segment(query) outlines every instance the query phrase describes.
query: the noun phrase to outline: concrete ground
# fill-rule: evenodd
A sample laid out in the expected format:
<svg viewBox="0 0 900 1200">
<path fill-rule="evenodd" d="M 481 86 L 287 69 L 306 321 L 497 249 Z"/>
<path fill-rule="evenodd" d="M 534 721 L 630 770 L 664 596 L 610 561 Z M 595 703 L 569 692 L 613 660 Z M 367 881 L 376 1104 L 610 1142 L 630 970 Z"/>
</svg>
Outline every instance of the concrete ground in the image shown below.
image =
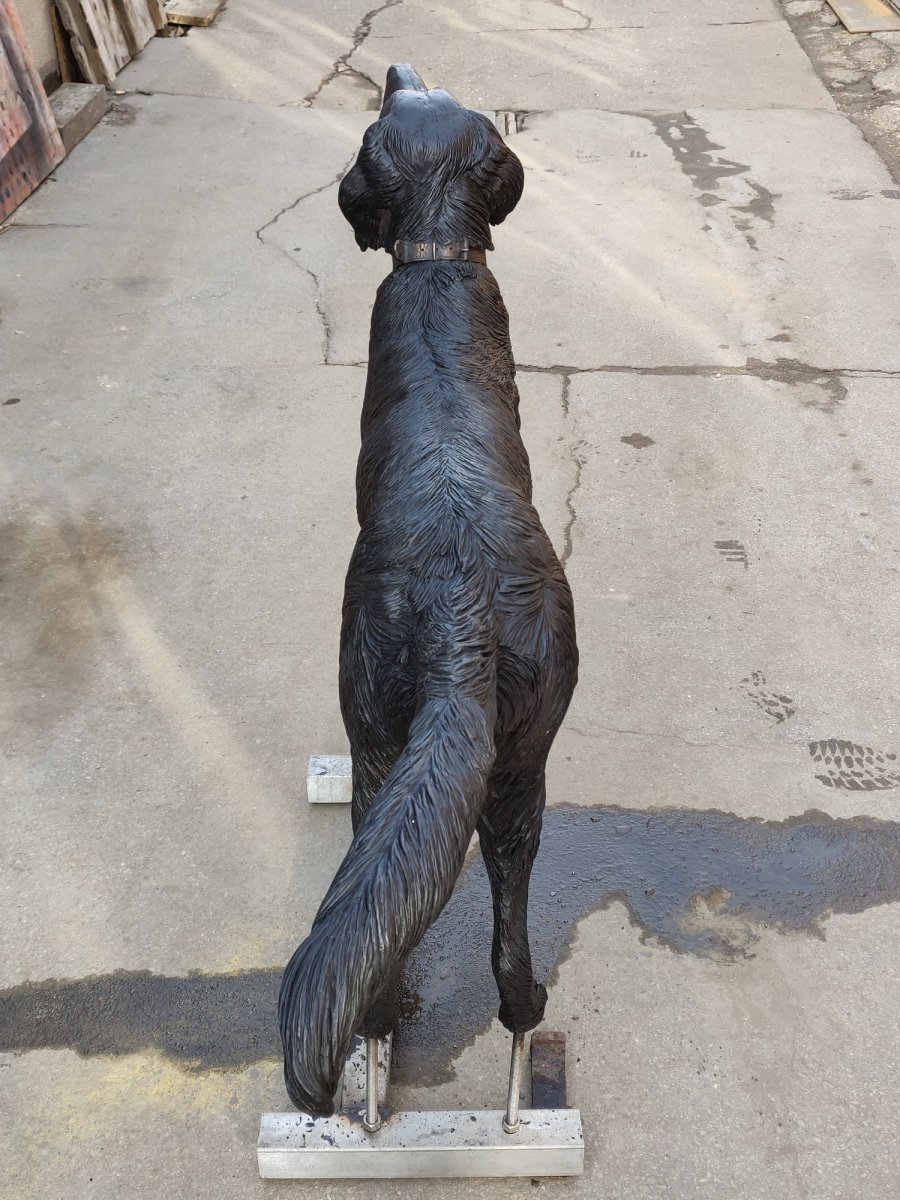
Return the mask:
<svg viewBox="0 0 900 1200">
<path fill-rule="evenodd" d="M 279 971 L 306 928 L 349 839 L 347 810 L 307 808 L 303 779 L 309 754 L 346 752 L 335 689 L 341 579 L 355 534 L 352 492 L 371 300 L 388 258 L 359 254 L 336 206 L 336 184 L 354 155 L 389 62 L 406 59 L 471 105 L 497 114 L 526 168 L 525 199 L 498 233 L 492 264 L 508 302 L 539 507 L 574 585 L 582 656 L 581 683 L 552 757 L 548 822 L 531 911 L 538 956 L 553 980 L 547 1025 L 568 1032 L 570 1099 L 582 1108 L 588 1152 L 584 1179 L 538 1185 L 567 1197 L 888 1200 L 899 1192 L 900 586 L 900 202 L 891 172 L 823 84 L 773 0 L 457 3 L 234 0 L 212 28 L 154 43 L 122 74 L 115 108 L 0 235 L 3 728 L 6 756 L 0 1018 L 5 1198 L 295 1196 L 522 1197 L 528 1182 L 271 1185 L 256 1178 L 255 1141 L 260 1111 L 286 1108 L 271 1008 Z M 492 1016 L 483 877 L 475 864 L 416 962 L 393 1099 L 403 1107 L 500 1106 L 509 1040 Z"/>
<path fill-rule="evenodd" d="M 848 33 L 826 0 L 781 0 L 784 11 L 820 77 L 831 92 L 839 108 L 857 124 L 866 138 L 884 158 L 896 182 L 900 185 L 900 32 L 874 32 L 868 35 Z"/>
</svg>

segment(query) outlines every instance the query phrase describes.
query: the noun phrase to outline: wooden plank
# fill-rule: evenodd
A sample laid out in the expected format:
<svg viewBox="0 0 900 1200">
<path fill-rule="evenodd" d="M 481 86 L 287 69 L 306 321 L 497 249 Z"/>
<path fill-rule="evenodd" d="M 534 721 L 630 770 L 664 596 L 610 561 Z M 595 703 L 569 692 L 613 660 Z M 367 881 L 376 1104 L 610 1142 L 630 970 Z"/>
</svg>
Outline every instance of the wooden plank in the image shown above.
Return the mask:
<svg viewBox="0 0 900 1200">
<path fill-rule="evenodd" d="M 102 59 L 86 23 L 78 0 L 55 0 L 55 6 L 60 22 L 67 36 L 72 54 L 82 78 L 87 82 L 108 84 L 108 78 Z"/>
<path fill-rule="evenodd" d="M 63 24 L 69 34 L 74 55 L 87 82 L 111 85 L 119 71 L 130 60 L 131 55 L 120 26 L 109 6 L 108 0 L 55 0 Z"/>
<path fill-rule="evenodd" d="M 69 37 L 62 23 L 58 10 L 54 4 L 50 8 L 51 22 L 60 75 L 62 83 L 75 82 L 80 81 L 82 77 L 73 53 Z"/>
<path fill-rule="evenodd" d="M 166 18 L 170 24 L 205 27 L 210 25 L 225 5 L 226 0 L 167 0 L 165 7 Z"/>
<path fill-rule="evenodd" d="M 855 33 L 863 32 L 900 31 L 900 15 L 888 4 L 882 0 L 827 0 L 830 6 L 843 23 L 848 32 Z"/>
<path fill-rule="evenodd" d="M 61 21 L 69 35 L 74 55 L 85 80 L 91 83 L 112 85 L 120 70 L 140 52 L 166 21 L 160 0 L 55 0 Z"/>
<path fill-rule="evenodd" d="M 166 27 L 167 21 L 164 6 L 164 0 L 143 0 L 148 10 L 155 32 L 158 32 Z"/>
<path fill-rule="evenodd" d="M 13 0 L 0 0 L 0 45 L 8 80 L 3 90 L 8 94 L 9 112 L 0 116 L 0 122 L 5 126 L 9 120 L 9 132 L 3 137 L 3 144 L 8 146 L 0 159 L 0 220 L 5 219 L 42 181 L 65 156 L 65 151 L 43 88 L 29 51 L 22 26 Z M 20 106 L 26 109 L 29 120 L 23 130 Z"/>
<path fill-rule="evenodd" d="M 101 85 L 82 83 L 67 83 L 60 86 L 49 98 L 51 106 L 66 152 L 70 152 L 105 115 L 108 105 L 106 89 Z"/>
<path fill-rule="evenodd" d="M 111 84 L 118 73 L 133 57 L 115 12 L 114 0 L 79 0 L 83 16 L 100 54 L 106 74 L 106 82 Z M 91 80 L 88 82 L 105 82 L 102 80 Z"/>
<path fill-rule="evenodd" d="M 157 0 L 112 0 L 113 9 L 133 59 L 159 30 L 167 23 L 162 6 Z"/>
</svg>

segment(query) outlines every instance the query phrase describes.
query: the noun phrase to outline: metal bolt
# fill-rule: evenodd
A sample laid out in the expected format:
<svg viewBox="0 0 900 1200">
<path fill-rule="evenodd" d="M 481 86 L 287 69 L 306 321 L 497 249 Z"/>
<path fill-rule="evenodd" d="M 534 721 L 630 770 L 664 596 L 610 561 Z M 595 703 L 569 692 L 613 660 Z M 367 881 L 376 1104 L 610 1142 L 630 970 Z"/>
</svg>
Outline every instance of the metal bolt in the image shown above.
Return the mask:
<svg viewBox="0 0 900 1200">
<path fill-rule="evenodd" d="M 525 1039 L 525 1034 L 514 1034 L 511 1055 L 508 1091 L 506 1113 L 503 1122 L 503 1129 L 505 1133 L 512 1134 L 517 1132 L 520 1124 L 519 1111 L 519 1097 L 524 1059 Z"/>
<path fill-rule="evenodd" d="M 365 1115 L 362 1123 L 365 1130 L 370 1133 L 375 1133 L 380 1129 L 382 1122 L 378 1107 L 378 1074 L 379 1040 L 375 1038 L 366 1038 L 366 1104 Z"/>
</svg>

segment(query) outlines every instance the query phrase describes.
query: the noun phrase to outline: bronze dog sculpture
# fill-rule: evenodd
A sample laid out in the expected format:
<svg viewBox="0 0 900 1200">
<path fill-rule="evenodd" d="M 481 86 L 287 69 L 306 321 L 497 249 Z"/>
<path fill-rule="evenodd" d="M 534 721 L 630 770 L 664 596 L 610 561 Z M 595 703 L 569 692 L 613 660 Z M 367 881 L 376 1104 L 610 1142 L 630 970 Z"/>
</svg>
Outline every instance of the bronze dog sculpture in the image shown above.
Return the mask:
<svg viewBox="0 0 900 1200">
<path fill-rule="evenodd" d="M 367 129 L 356 162 L 340 184 L 339 203 L 361 249 L 388 250 L 395 268 L 380 285 L 374 305 L 357 477 L 358 538 L 346 578 L 340 653 L 340 700 L 353 760 L 352 841 L 307 936 L 285 969 L 278 1005 L 287 1091 L 297 1108 L 328 1116 L 355 1032 L 382 1037 L 394 1026 L 394 993 L 403 962 L 449 899 L 476 828 L 492 888 L 494 911 L 492 966 L 500 996 L 499 1020 L 515 1034 L 533 1029 L 543 1018 L 547 990 L 534 980 L 527 930 L 528 887 L 545 805 L 545 761 L 577 681 L 577 657 L 572 599 L 565 575 L 531 501 L 531 468 L 519 431 L 518 397 L 506 309 L 484 253 L 493 248 L 489 231 L 512 211 L 523 190 L 523 168 L 487 118 L 462 106 L 444 89 L 428 90 L 411 66 L 390 67 L 380 117 Z"/>
</svg>

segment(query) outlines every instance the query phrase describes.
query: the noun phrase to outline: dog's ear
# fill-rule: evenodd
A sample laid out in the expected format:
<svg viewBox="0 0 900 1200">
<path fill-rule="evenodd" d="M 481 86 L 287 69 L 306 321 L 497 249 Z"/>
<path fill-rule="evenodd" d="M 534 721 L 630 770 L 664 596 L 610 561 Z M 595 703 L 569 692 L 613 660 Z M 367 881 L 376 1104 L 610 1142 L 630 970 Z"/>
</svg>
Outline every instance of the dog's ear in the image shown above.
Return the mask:
<svg viewBox="0 0 900 1200">
<path fill-rule="evenodd" d="M 343 214 L 353 228 L 357 243 L 361 250 L 387 248 L 387 239 L 391 216 L 391 205 L 402 184 L 402 176 L 384 144 L 382 121 L 377 121 L 366 130 L 356 162 L 341 182 L 338 195 L 338 203 Z"/>
<path fill-rule="evenodd" d="M 487 202 L 490 224 L 499 225 L 515 207 L 521 196 L 524 185 L 524 173 L 520 160 L 509 148 L 488 118 L 482 117 L 488 132 L 489 150 L 475 168 L 476 180 Z"/>
</svg>

